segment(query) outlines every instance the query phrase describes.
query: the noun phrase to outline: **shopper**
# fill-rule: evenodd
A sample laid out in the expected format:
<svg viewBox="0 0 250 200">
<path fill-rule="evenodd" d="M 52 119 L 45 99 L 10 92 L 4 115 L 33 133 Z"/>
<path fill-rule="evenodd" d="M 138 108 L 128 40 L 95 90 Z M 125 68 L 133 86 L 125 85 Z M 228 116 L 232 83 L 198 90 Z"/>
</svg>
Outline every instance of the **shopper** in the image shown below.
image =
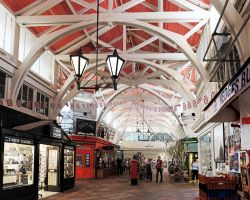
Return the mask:
<svg viewBox="0 0 250 200">
<path fill-rule="evenodd" d="M 160 156 L 158 156 L 158 158 L 156 162 L 156 171 L 157 169 L 156 174 L 156 183 L 158 183 L 158 176 L 160 172 L 160 183 L 162 183 L 163 179 L 162 175 L 163 169 L 163 161 L 162 161 Z"/>
<path fill-rule="evenodd" d="M 117 172 L 117 175 L 120 175 L 121 174 L 121 170 L 122 160 L 119 158 L 117 158 L 116 160 L 116 164 L 117 170 L 116 168 Z"/>
<path fill-rule="evenodd" d="M 124 172 L 127 173 L 128 173 L 129 169 L 128 170 L 129 166 L 129 160 L 127 159 L 125 159 L 124 166 Z"/>
<path fill-rule="evenodd" d="M 152 159 L 149 158 L 146 165 L 146 179 L 147 183 L 148 181 L 152 181 L 152 167 L 151 163 Z"/>
<path fill-rule="evenodd" d="M 197 181 L 198 181 L 198 174 L 199 168 L 199 164 L 197 159 L 194 159 L 193 163 L 192 164 L 192 179 L 193 183 Z"/>
</svg>

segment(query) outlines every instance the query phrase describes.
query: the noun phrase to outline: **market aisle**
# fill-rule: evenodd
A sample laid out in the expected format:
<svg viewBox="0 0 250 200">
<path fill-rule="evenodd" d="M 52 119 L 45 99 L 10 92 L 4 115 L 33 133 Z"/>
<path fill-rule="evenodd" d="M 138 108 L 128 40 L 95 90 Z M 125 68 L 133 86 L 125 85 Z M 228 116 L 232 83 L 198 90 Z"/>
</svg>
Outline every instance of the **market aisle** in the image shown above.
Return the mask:
<svg viewBox="0 0 250 200">
<path fill-rule="evenodd" d="M 146 182 L 142 182 L 137 186 L 131 186 L 129 180 L 129 175 L 124 175 L 122 176 L 116 176 L 100 180 L 87 180 L 77 181 L 75 188 L 73 190 L 65 192 L 53 197 L 52 197 L 47 200 L 198 200 L 198 184 L 176 183 L 170 183 L 164 179 L 164 183 Z"/>
</svg>

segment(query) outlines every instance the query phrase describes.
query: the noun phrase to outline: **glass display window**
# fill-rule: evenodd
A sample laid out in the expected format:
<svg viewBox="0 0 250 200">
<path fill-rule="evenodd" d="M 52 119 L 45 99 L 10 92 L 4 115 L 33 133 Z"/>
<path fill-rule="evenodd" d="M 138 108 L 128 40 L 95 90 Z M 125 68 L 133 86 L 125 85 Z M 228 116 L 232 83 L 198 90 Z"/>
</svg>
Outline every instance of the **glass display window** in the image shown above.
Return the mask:
<svg viewBox="0 0 250 200">
<path fill-rule="evenodd" d="M 82 154 L 76 154 L 76 167 L 82 167 Z"/>
<path fill-rule="evenodd" d="M 97 155 L 97 166 L 98 170 L 100 168 L 110 168 L 115 166 L 115 164 L 114 153 L 112 152 L 98 152 Z"/>
<path fill-rule="evenodd" d="M 210 173 L 212 169 L 212 165 L 211 161 L 212 157 L 211 148 L 211 132 L 209 132 L 200 138 L 199 144 L 200 143 L 199 147 L 200 149 L 200 153 L 199 158 L 200 166 L 199 173 L 205 175 Z"/>
<path fill-rule="evenodd" d="M 74 151 L 72 147 L 72 149 L 70 148 L 65 148 L 64 151 L 64 178 L 70 178 L 74 177 Z"/>
<path fill-rule="evenodd" d="M 34 183 L 34 146 L 32 145 L 32 141 L 15 138 L 7 138 L 5 139 L 4 148 L 4 153 L 3 174 L 3 187 L 4 189 L 12 187 L 24 186 L 31 185 Z M 19 143 L 14 143 L 14 141 L 17 142 L 21 142 Z"/>
</svg>

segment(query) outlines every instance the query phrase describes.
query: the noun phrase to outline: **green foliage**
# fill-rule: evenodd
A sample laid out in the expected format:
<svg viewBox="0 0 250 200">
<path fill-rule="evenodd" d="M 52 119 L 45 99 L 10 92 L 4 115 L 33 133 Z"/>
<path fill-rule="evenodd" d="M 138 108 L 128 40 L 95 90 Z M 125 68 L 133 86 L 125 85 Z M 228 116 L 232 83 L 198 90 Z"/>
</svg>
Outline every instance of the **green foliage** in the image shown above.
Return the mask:
<svg viewBox="0 0 250 200">
<path fill-rule="evenodd" d="M 168 150 L 169 155 L 172 156 L 173 160 L 175 160 L 175 172 L 179 172 L 187 169 L 187 159 L 186 152 L 183 141 L 182 140 L 178 140 L 175 145 L 171 146 Z"/>
</svg>

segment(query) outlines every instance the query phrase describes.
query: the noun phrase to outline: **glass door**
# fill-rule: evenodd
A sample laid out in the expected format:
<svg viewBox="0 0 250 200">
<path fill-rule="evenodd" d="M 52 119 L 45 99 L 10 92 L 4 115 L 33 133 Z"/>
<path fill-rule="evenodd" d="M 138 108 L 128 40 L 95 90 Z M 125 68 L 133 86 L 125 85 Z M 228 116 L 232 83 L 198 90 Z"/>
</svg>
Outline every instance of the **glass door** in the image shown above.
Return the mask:
<svg viewBox="0 0 250 200">
<path fill-rule="evenodd" d="M 48 177 L 48 190 L 51 191 L 58 191 L 59 187 L 58 188 L 59 182 L 58 184 L 59 176 L 59 147 L 52 146 L 48 146 L 47 149 L 48 171 L 47 175 Z"/>
</svg>

